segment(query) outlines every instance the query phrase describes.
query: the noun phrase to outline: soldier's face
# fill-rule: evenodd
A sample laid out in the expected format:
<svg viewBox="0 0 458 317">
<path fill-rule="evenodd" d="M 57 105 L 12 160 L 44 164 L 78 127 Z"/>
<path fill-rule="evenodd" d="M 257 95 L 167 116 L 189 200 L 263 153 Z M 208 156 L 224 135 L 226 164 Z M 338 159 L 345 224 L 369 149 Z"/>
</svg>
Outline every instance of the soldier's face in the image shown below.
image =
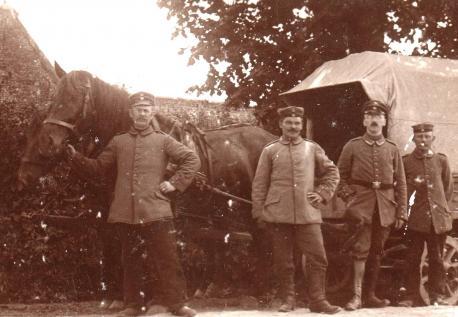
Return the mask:
<svg viewBox="0 0 458 317">
<path fill-rule="evenodd" d="M 417 148 L 421 150 L 430 150 L 432 146 L 432 144 L 435 138 L 432 131 L 428 132 L 418 132 L 414 133 L 414 135 L 413 140 Z"/>
<path fill-rule="evenodd" d="M 144 106 L 140 105 L 142 106 L 137 106 L 132 108 L 129 110 L 129 114 L 133 122 L 134 127 L 137 129 L 142 130 L 148 127 L 152 119 L 154 114 L 153 107 L 151 106 Z"/>
<path fill-rule="evenodd" d="M 279 125 L 282 131 L 282 135 L 285 137 L 290 138 L 295 138 L 299 136 L 303 128 L 303 122 L 301 117 L 286 117 L 282 120 L 281 120 Z"/>
<path fill-rule="evenodd" d="M 382 133 L 383 128 L 386 124 L 386 119 L 384 114 L 364 114 L 363 124 L 366 128 L 366 130 L 369 135 L 375 135 L 373 136 L 381 135 Z"/>
</svg>

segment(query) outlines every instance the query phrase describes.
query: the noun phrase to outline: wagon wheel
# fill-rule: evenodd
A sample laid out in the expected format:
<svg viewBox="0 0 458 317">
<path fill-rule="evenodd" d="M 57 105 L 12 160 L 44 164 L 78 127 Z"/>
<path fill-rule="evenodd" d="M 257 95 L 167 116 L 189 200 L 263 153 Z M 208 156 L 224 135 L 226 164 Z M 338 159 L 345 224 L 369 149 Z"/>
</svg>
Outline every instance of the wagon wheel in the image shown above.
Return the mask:
<svg viewBox="0 0 458 317">
<path fill-rule="evenodd" d="M 457 303 L 458 299 L 458 239 L 455 239 L 450 236 L 447 236 L 444 248 L 444 263 L 446 275 L 446 301 L 453 305 Z M 428 286 L 428 274 L 429 268 L 427 260 L 427 251 L 426 247 L 423 253 L 421 262 L 420 266 L 421 270 L 420 295 L 423 300 L 426 304 L 430 304 L 427 290 Z"/>
</svg>

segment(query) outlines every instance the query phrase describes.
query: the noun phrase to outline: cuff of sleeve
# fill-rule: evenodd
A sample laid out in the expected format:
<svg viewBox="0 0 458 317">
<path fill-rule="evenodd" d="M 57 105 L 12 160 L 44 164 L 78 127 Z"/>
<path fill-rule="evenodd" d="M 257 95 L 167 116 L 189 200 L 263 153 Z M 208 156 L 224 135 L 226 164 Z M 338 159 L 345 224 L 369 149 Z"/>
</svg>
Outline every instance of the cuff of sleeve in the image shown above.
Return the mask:
<svg viewBox="0 0 458 317">
<path fill-rule="evenodd" d="M 185 186 L 180 182 L 173 177 L 168 181 L 180 192 L 184 192 L 184 191 L 186 188 L 186 186 Z"/>
<path fill-rule="evenodd" d="M 315 192 L 319 194 L 323 199 L 326 203 L 332 198 L 332 194 L 327 190 L 322 187 L 319 187 Z"/>
<path fill-rule="evenodd" d="M 254 219 L 258 219 L 260 217 L 261 213 L 260 209 L 259 211 L 258 208 L 253 208 L 252 211 L 252 218 Z"/>
</svg>

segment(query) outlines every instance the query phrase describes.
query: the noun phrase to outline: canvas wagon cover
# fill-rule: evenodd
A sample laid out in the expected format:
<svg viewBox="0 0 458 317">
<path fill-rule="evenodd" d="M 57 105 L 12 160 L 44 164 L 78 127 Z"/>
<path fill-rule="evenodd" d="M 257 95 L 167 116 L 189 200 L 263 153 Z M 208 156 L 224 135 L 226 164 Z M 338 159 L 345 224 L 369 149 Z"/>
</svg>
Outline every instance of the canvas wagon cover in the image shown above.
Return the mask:
<svg viewBox="0 0 458 317">
<path fill-rule="evenodd" d="M 411 126 L 417 123 L 427 121 L 434 123 L 437 137 L 435 144 L 435 150 L 444 153 L 448 156 L 454 171 L 458 173 L 458 60 L 405 56 L 374 52 L 364 52 L 350 55 L 342 59 L 327 62 L 318 68 L 302 82 L 282 95 L 287 103 L 294 104 L 296 99 L 290 97 L 299 94 L 304 94 L 302 100 L 306 99 L 307 92 L 312 91 L 316 94 L 317 90 L 332 86 L 359 82 L 369 98 L 379 100 L 387 104 L 390 110 L 388 129 L 388 137 L 396 142 L 404 154 L 413 150 Z"/>
</svg>

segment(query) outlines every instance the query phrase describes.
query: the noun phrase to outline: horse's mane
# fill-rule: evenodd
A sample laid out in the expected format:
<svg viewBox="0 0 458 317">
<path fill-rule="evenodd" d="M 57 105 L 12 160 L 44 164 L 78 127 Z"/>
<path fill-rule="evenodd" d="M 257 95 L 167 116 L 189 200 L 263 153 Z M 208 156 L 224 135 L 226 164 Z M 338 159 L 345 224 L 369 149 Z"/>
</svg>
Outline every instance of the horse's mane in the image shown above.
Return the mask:
<svg viewBox="0 0 458 317">
<path fill-rule="evenodd" d="M 99 129 L 104 129 L 112 130 L 113 134 L 122 130 L 126 130 L 129 125 L 128 110 L 128 99 L 129 95 L 127 91 L 123 89 L 106 83 L 98 78 L 93 78 L 92 84 L 94 85 L 93 93 L 94 103 L 96 106 L 97 118 Z"/>
<path fill-rule="evenodd" d="M 154 114 L 156 119 L 163 131 L 167 133 L 174 125 L 178 125 L 181 129 L 182 124 L 181 122 L 177 120 L 162 114 L 158 112 L 158 113 Z"/>
</svg>

